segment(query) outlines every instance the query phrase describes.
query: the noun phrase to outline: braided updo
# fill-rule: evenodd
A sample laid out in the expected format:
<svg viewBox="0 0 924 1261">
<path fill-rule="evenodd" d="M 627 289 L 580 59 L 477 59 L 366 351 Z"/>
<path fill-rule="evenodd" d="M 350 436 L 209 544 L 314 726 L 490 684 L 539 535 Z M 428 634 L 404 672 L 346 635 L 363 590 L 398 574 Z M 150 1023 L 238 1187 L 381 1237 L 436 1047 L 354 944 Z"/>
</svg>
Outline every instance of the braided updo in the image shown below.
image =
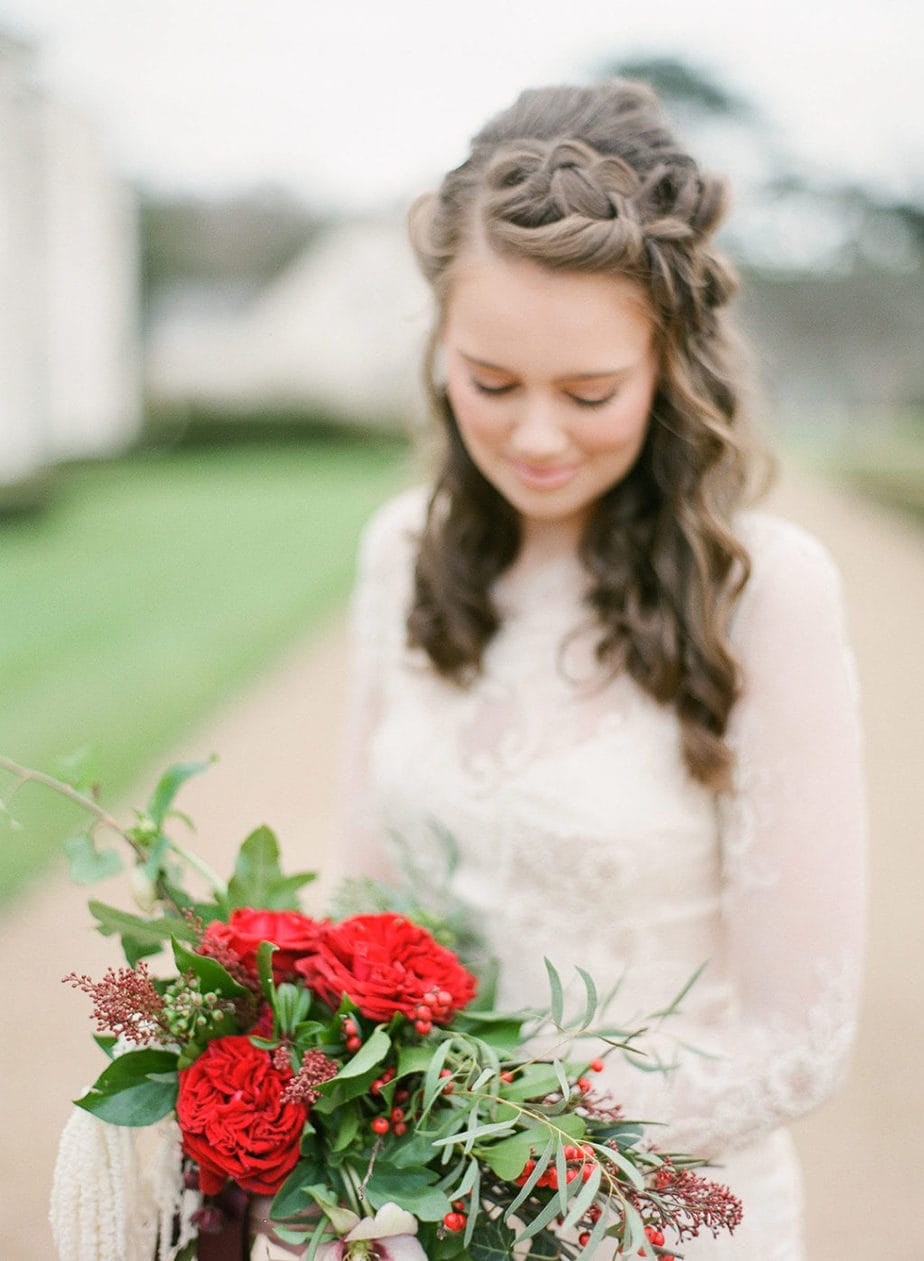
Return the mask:
<svg viewBox="0 0 924 1261">
<path fill-rule="evenodd" d="M 475 136 L 468 161 L 446 175 L 438 191 L 418 198 L 410 213 L 411 241 L 442 315 L 459 257 L 476 245 L 555 270 L 609 274 L 635 281 L 648 299 L 661 370 L 644 445 L 634 466 L 595 506 L 581 542 L 580 558 L 594 580 L 588 600 L 600 624 L 597 659 L 611 670 L 626 670 L 654 698 L 677 709 L 686 761 L 693 776 L 711 788 L 727 787 L 733 758 L 723 736 L 740 684 L 727 636 L 729 617 L 750 572 L 747 553 L 732 531 L 730 518 L 746 497 L 751 464 L 741 430 L 738 368 L 724 309 L 736 288 L 735 278 L 710 241 L 726 207 L 725 184 L 700 170 L 671 133 L 653 93 L 642 84 L 616 80 L 594 88 L 563 87 L 528 91 Z M 500 625 L 490 586 L 516 557 L 521 540 L 519 517 L 470 460 L 434 365 L 441 330 L 439 319 L 427 355 L 427 384 L 432 404 L 445 429 L 447 444 L 417 558 L 414 602 L 408 618 L 409 641 L 427 652 L 436 670 L 464 685 L 478 672 L 485 646 Z"/>
</svg>

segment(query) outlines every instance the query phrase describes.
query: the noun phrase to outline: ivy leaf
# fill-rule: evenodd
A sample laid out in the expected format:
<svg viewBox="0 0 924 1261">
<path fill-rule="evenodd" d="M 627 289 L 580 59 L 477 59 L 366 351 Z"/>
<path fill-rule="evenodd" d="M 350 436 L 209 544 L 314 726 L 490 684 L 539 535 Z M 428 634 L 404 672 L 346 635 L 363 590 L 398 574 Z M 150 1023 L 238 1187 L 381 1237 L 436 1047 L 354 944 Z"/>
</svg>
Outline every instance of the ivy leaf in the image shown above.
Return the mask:
<svg viewBox="0 0 924 1261">
<path fill-rule="evenodd" d="M 110 1124 L 135 1127 L 151 1125 L 174 1110 L 177 1097 L 177 1055 L 173 1052 L 146 1049 L 126 1053 L 110 1063 L 87 1093 L 75 1101 L 77 1105 Z"/>
<path fill-rule="evenodd" d="M 473 1261 L 508 1261 L 513 1255 L 513 1247 L 516 1236 L 514 1231 L 499 1219 L 485 1221 L 474 1229 L 469 1246 L 469 1253 Z"/>
<path fill-rule="evenodd" d="M 87 833 L 80 833 L 70 837 L 64 841 L 64 848 L 68 863 L 71 879 L 77 884 L 90 885 L 122 871 L 124 865 L 121 856 L 113 849 L 97 850 L 92 837 Z"/>
<path fill-rule="evenodd" d="M 269 1215 L 274 1221 L 295 1217 L 314 1206 L 315 1200 L 308 1192 L 307 1187 L 319 1181 L 323 1174 L 323 1169 L 316 1160 L 302 1158 L 297 1164 L 275 1195 L 270 1208 Z"/>
<path fill-rule="evenodd" d="M 388 1202 L 398 1203 L 421 1221 L 440 1221 L 451 1208 L 451 1204 L 446 1194 L 431 1185 L 431 1179 L 438 1176 L 430 1171 L 413 1172 L 390 1170 L 380 1164 L 375 1169 L 366 1186 L 367 1200 L 376 1211 Z"/>
<path fill-rule="evenodd" d="M 164 773 L 156 786 L 147 806 L 146 813 L 160 830 L 168 815 L 176 794 L 187 780 L 209 768 L 217 759 L 213 757 L 206 762 L 187 762 L 174 764 Z"/>
</svg>

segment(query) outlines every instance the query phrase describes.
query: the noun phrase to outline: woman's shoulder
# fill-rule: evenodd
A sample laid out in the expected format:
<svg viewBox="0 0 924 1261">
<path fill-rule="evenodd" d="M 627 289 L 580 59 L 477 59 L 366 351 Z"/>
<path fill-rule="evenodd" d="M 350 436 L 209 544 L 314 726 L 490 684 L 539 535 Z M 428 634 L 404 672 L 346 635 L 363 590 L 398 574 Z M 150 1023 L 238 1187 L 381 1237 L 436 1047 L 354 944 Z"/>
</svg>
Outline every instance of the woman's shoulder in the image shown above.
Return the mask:
<svg viewBox="0 0 924 1261">
<path fill-rule="evenodd" d="M 425 524 L 429 495 L 428 488 L 422 484 L 407 488 L 390 498 L 375 511 L 363 528 L 360 543 L 360 558 L 368 561 L 382 563 L 389 557 L 405 555 L 416 546 Z"/>
<path fill-rule="evenodd" d="M 380 506 L 364 526 L 360 539 L 357 563 L 357 588 L 362 592 L 389 592 L 388 599 L 406 600 L 409 588 L 419 539 L 425 524 L 429 494 L 426 486 L 413 486 L 397 494 Z"/>
<path fill-rule="evenodd" d="M 804 610 L 826 604 L 840 605 L 842 601 L 841 576 L 832 555 L 823 542 L 803 526 L 764 510 L 750 510 L 739 514 L 735 521 L 735 532 L 747 550 L 752 570 L 741 600 L 742 610 L 759 608 L 762 613 L 775 609 Z"/>
</svg>

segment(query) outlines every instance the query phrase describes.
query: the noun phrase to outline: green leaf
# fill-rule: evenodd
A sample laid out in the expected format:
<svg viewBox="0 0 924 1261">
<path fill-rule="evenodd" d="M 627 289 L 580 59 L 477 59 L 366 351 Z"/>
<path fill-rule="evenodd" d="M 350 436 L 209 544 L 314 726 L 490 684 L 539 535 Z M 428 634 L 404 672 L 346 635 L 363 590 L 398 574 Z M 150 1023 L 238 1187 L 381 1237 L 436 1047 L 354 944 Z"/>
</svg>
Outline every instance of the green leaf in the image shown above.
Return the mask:
<svg viewBox="0 0 924 1261">
<path fill-rule="evenodd" d="M 344 1066 L 333 1080 L 337 1082 L 362 1075 L 375 1067 L 383 1061 L 391 1046 L 391 1038 L 380 1025 L 365 1042 L 361 1048 Z"/>
<path fill-rule="evenodd" d="M 90 1090 L 74 1103 L 111 1124 L 134 1127 L 151 1125 L 174 1110 L 177 1096 L 177 1055 L 172 1052 L 145 1049 L 126 1053 L 110 1063 Z"/>
<path fill-rule="evenodd" d="M 508 1084 L 503 1084 L 502 1091 L 504 1099 L 519 1102 L 542 1099 L 560 1088 L 558 1076 L 554 1064 L 537 1062 L 525 1066 L 517 1074 L 513 1082 Z"/>
<path fill-rule="evenodd" d="M 267 826 L 262 826 L 251 833 L 241 845 L 236 861 L 234 874 L 228 886 L 228 898 L 230 907 L 246 907 L 265 908 L 269 906 L 273 885 L 285 879 L 279 865 L 279 845 L 275 835 Z"/>
<path fill-rule="evenodd" d="M 473 1261 L 509 1261 L 514 1255 L 515 1232 L 500 1219 L 490 1220 L 490 1219 L 476 1225 L 469 1244 L 469 1253 Z"/>
<path fill-rule="evenodd" d="M 389 1150 L 389 1163 L 399 1169 L 412 1169 L 424 1166 L 434 1157 L 435 1150 L 431 1139 L 425 1136 L 411 1133 Z M 455 1193 L 452 1198 L 460 1198 L 460 1193 Z"/>
<path fill-rule="evenodd" d="M 76 884 L 89 885 L 119 873 L 123 869 L 124 865 L 121 855 L 111 848 L 98 851 L 91 836 L 85 832 L 71 836 L 64 841 L 64 848 L 68 863 L 71 878 Z"/>
<path fill-rule="evenodd" d="M 171 938 L 179 938 L 192 941 L 196 939 L 196 932 L 185 920 L 172 917 L 163 917 L 156 919 L 148 919 L 125 912 L 92 899 L 87 903 L 91 913 L 98 922 L 98 931 L 107 936 L 117 933 L 131 938 L 139 944 L 159 946 Z"/>
<path fill-rule="evenodd" d="M 300 889 L 317 879 L 317 872 L 309 871 L 282 877 L 272 882 L 266 904 L 267 909 L 282 910 L 286 909 L 299 910 L 299 901 L 297 895 Z"/>
<path fill-rule="evenodd" d="M 269 1215 L 275 1222 L 295 1217 L 314 1207 L 316 1201 L 306 1188 L 323 1178 L 323 1168 L 317 1160 L 302 1158 L 297 1164 L 275 1195 L 271 1205 Z"/>
<path fill-rule="evenodd" d="M 180 941 L 174 937 L 172 941 L 174 958 L 178 969 L 181 973 L 189 970 L 199 979 L 203 992 L 211 991 L 223 997 L 232 998 L 240 997 L 248 993 L 246 988 L 233 979 L 223 966 L 214 959 L 199 954 L 189 949 Z"/>
<path fill-rule="evenodd" d="M 427 1046 L 414 1044 L 402 1047 L 399 1052 L 396 1079 L 412 1074 L 426 1072 L 433 1057 L 433 1049 Z"/>
<path fill-rule="evenodd" d="M 272 955 L 278 948 L 275 944 L 269 941 L 264 941 L 259 944 L 256 956 L 257 970 L 263 994 L 270 1004 L 274 1006 L 275 996 L 275 987 L 272 966 Z"/>
<path fill-rule="evenodd" d="M 352 1106 L 344 1107 L 337 1112 L 337 1131 L 332 1147 L 333 1152 L 341 1152 L 346 1150 L 354 1140 L 360 1128 L 360 1117 L 358 1105 L 353 1102 Z"/>
<path fill-rule="evenodd" d="M 563 989 L 559 973 L 548 958 L 544 958 L 550 986 L 550 1010 L 552 1021 L 558 1026 L 562 1026 L 564 1013 L 564 1004 Z"/>
<path fill-rule="evenodd" d="M 578 966 L 576 969 L 584 984 L 586 995 L 586 1003 L 584 1016 L 581 1024 L 581 1028 L 587 1028 L 593 1020 L 598 1006 L 598 996 L 596 986 L 592 978 L 586 970 Z"/>
<path fill-rule="evenodd" d="M 651 1019 L 662 1019 L 677 1014 L 681 1003 L 708 965 L 708 959 L 698 967 L 669 1004 L 664 1008 L 652 1014 Z"/>
<path fill-rule="evenodd" d="M 187 780 L 208 769 L 217 759 L 213 757 L 207 761 L 178 763 L 172 766 L 164 773 L 154 790 L 147 807 L 146 812 L 160 830 L 167 816 L 176 794 Z"/>
<path fill-rule="evenodd" d="M 366 1186 L 367 1200 L 376 1211 L 389 1201 L 397 1203 L 422 1221 L 439 1221 L 452 1207 L 447 1195 L 430 1184 L 432 1176 L 429 1172 L 413 1172 L 390 1170 L 380 1164 L 375 1169 Z"/>
<path fill-rule="evenodd" d="M 538 1127 L 532 1127 L 486 1147 L 482 1155 L 484 1161 L 502 1181 L 512 1181 L 520 1175 L 534 1148 L 537 1152 L 548 1144 L 548 1132 Z"/>
</svg>

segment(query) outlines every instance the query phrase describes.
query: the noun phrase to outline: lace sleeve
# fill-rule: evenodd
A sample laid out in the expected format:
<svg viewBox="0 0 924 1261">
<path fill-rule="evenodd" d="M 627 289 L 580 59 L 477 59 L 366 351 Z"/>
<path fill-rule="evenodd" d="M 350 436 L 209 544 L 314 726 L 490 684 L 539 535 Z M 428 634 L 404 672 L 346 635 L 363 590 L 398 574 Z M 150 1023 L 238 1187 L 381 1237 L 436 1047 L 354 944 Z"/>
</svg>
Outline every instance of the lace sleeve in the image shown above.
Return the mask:
<svg viewBox="0 0 924 1261">
<path fill-rule="evenodd" d="M 818 1105 L 840 1082 L 854 1034 L 865 930 L 865 811 L 858 698 L 852 655 L 847 642 L 838 573 L 821 545 L 797 527 L 774 521 L 773 538 L 752 548 L 754 575 L 739 606 L 733 634 L 745 684 L 728 733 L 738 761 L 734 790 L 718 803 L 723 859 L 724 965 L 733 996 L 730 1012 L 717 1027 L 683 1029 L 683 1037 L 715 1053 L 716 1059 L 687 1054 L 669 1076 L 667 1107 L 672 1119 L 670 1145 L 712 1156 L 749 1142 Z"/>
<path fill-rule="evenodd" d="M 358 554 L 356 581 L 351 599 L 348 626 L 348 678 L 345 740 L 341 758 L 340 787 L 340 843 L 331 875 L 335 882 L 347 877 L 366 876 L 387 881 L 395 876 L 389 865 L 381 823 L 371 805 L 369 760 L 372 737 L 381 713 L 385 678 L 391 661 L 403 637 L 403 604 L 409 591 L 413 530 L 423 507 L 421 492 L 412 490 L 391 500 L 373 517 L 364 530 Z"/>
</svg>

